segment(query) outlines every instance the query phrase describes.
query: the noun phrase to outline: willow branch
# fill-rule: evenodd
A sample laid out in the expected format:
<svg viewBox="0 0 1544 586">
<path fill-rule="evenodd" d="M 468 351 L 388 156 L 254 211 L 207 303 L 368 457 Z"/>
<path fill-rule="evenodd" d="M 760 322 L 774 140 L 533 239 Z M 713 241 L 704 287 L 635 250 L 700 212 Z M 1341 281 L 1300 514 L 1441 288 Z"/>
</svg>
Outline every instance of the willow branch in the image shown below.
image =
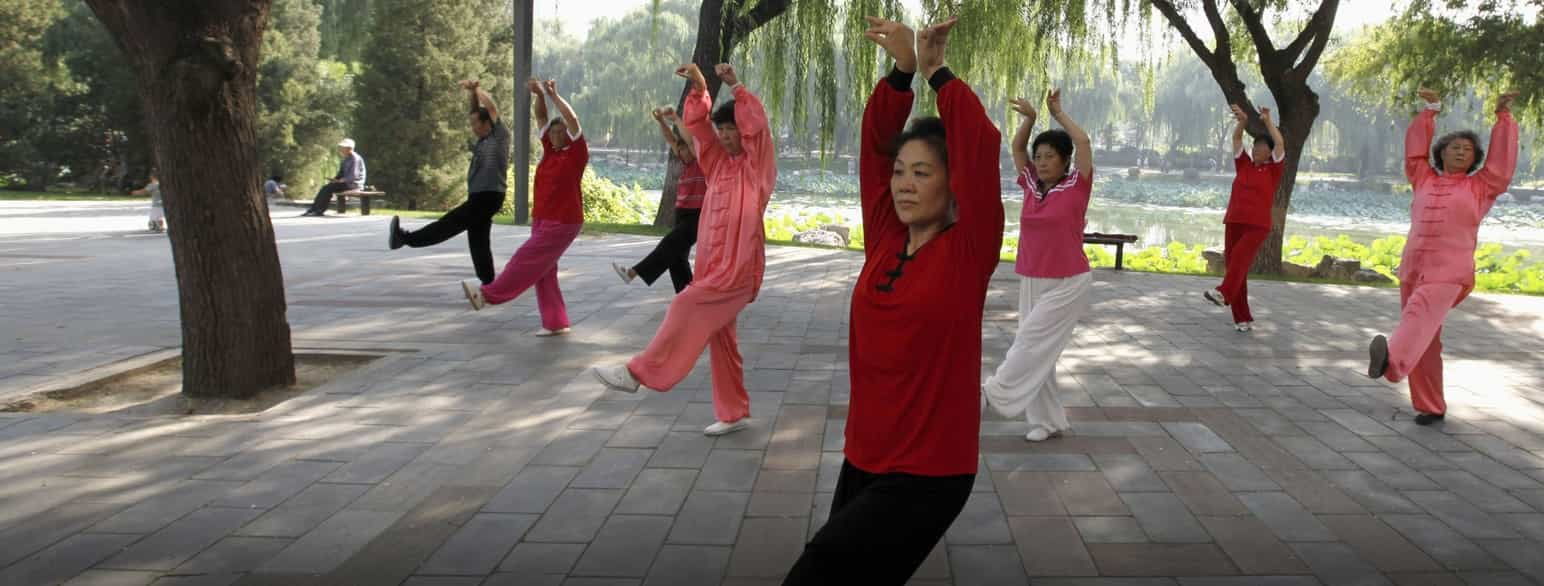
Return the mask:
<svg viewBox="0 0 1544 586">
<path fill-rule="evenodd" d="M 1199 38 L 1180 12 L 1170 0 L 1149 0 L 1150 4 L 1160 12 L 1193 50 L 1201 61 L 1209 67 L 1213 65 L 1216 54 L 1211 51 Z"/>
</svg>

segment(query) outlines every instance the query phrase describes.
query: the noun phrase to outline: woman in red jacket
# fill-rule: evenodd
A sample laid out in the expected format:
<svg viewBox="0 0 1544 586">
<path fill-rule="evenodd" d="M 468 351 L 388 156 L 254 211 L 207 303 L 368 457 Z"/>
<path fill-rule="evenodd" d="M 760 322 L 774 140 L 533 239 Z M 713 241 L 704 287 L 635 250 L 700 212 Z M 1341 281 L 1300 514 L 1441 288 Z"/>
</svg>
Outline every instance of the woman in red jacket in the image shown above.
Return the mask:
<svg viewBox="0 0 1544 586">
<path fill-rule="evenodd" d="M 866 259 L 853 292 L 849 349 L 851 396 L 846 428 L 845 455 L 827 524 L 810 540 L 784 585 L 834 584 L 903 585 L 921 564 L 963 508 L 973 486 L 979 452 L 982 315 L 989 281 L 998 264 L 1003 228 L 998 159 L 1002 140 L 973 91 L 944 65 L 943 56 L 953 19 L 920 31 L 914 51 L 912 30 L 901 24 L 872 17 L 866 36 L 883 47 L 895 61 L 895 69 L 875 87 L 863 116 L 860 173 Z M 938 95 L 939 118 L 918 118 L 903 132 L 914 98 L 910 86 L 918 67 Z"/>
<path fill-rule="evenodd" d="M 1284 172 L 1285 149 L 1283 137 L 1271 118 L 1270 108 L 1260 108 L 1259 116 L 1269 135 L 1255 136 L 1251 150 L 1244 151 L 1243 137 L 1249 116 L 1236 104 L 1230 107 L 1237 122 L 1232 138 L 1236 174 L 1225 216 L 1225 277 L 1218 287 L 1203 292 L 1204 298 L 1217 306 L 1230 306 L 1236 332 L 1252 332 L 1253 318 L 1248 301 L 1247 276 L 1260 247 L 1270 233 L 1274 196 Z"/>
</svg>

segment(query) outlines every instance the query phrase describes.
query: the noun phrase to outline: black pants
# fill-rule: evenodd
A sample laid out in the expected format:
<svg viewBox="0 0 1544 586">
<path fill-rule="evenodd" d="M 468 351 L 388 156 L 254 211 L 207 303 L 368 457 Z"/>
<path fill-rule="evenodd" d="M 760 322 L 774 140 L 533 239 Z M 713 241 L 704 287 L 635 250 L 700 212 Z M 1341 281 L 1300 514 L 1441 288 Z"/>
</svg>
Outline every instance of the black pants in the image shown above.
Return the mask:
<svg viewBox="0 0 1544 586">
<path fill-rule="evenodd" d="M 675 227 L 662 238 L 653 251 L 632 268 L 650 286 L 668 269 L 676 292 L 680 293 L 690 284 L 693 278 L 692 268 L 689 259 L 690 250 L 697 240 L 700 209 L 677 209 Z"/>
<path fill-rule="evenodd" d="M 308 208 L 307 213 L 324 214 L 331 204 L 334 194 L 351 190 L 359 187 L 351 183 L 336 183 L 330 182 L 323 185 L 318 192 L 312 205 Z"/>
<path fill-rule="evenodd" d="M 966 504 L 974 482 L 975 474 L 946 477 L 928 477 L 905 474 L 869 474 L 843 461 L 828 521 L 807 545 L 785 580 L 782 586 L 843 585 L 861 584 L 903 586 L 927 557 Z"/>
<path fill-rule="evenodd" d="M 403 243 L 411 247 L 426 247 L 441 243 L 464 231 L 466 232 L 470 255 L 478 278 L 484 284 L 490 284 L 496 276 L 491 249 L 490 235 L 493 218 L 502 208 L 505 197 L 505 192 L 472 192 L 466 201 L 449 211 L 436 221 L 415 231 L 404 232 Z"/>
</svg>

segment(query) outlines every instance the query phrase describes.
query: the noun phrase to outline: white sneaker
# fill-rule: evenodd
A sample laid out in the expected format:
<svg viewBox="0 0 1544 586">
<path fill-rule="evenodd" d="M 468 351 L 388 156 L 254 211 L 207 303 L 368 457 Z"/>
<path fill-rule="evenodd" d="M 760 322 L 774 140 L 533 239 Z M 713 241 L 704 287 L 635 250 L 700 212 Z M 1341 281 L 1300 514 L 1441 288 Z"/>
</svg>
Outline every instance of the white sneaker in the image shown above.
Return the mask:
<svg viewBox="0 0 1544 586">
<path fill-rule="evenodd" d="M 468 279 L 461 282 L 462 289 L 464 294 L 474 310 L 477 311 L 483 308 L 486 304 L 481 291 L 481 282 L 474 279 Z"/>
<path fill-rule="evenodd" d="M 635 393 L 641 385 L 623 363 L 612 366 L 598 366 L 592 368 L 592 374 L 603 384 L 610 389 L 623 392 Z"/>
<path fill-rule="evenodd" d="M 548 337 L 569 334 L 572 328 L 566 327 L 555 330 L 550 330 L 545 328 L 541 328 L 536 331 L 532 335 L 536 337 Z"/>
<path fill-rule="evenodd" d="M 613 269 L 625 284 L 630 284 L 636 276 L 627 268 L 617 263 L 613 262 L 611 265 Z"/>
<path fill-rule="evenodd" d="M 1238 332 L 1248 332 L 1252 331 L 1252 322 L 1239 322 L 1235 324 L 1235 330 Z"/>
<path fill-rule="evenodd" d="M 1060 431 L 1053 432 L 1044 427 L 1037 427 L 1026 434 L 1025 439 L 1030 442 L 1041 442 L 1053 437 L 1057 437 L 1061 435 Z"/>
<path fill-rule="evenodd" d="M 727 422 L 717 421 L 706 428 L 703 432 L 705 436 L 719 436 L 742 430 L 749 426 L 749 416 L 733 422 Z"/>
<path fill-rule="evenodd" d="M 1220 292 L 1215 289 L 1208 289 L 1203 292 L 1203 297 L 1208 301 L 1219 307 L 1226 305 Z"/>
</svg>

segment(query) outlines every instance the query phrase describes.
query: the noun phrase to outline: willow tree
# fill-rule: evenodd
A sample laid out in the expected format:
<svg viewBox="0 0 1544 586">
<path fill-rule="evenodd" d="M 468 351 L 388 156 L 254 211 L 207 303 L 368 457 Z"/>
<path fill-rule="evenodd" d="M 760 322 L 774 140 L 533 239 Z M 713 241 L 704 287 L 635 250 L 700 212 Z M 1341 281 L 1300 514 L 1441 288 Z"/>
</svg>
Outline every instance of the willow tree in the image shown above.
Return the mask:
<svg viewBox="0 0 1544 586">
<path fill-rule="evenodd" d="M 1334 77 L 1349 81 L 1360 94 L 1392 103 L 1411 103 L 1416 90 L 1422 86 L 1438 89 L 1445 95 L 1463 95 L 1473 91 L 1487 100 L 1509 89 L 1522 91 L 1512 109 L 1519 118 L 1536 126 L 1544 123 L 1544 50 L 1544 21 L 1536 13 L 1544 8 L 1544 0 L 1499 0 L 1485 2 L 1461 12 L 1433 5 L 1432 0 L 1416 0 L 1397 18 L 1363 32 L 1332 59 L 1329 68 Z M 1531 6 L 1536 15 L 1529 17 L 1525 9 Z"/>
<path fill-rule="evenodd" d="M 244 397 L 268 387 L 294 384 L 294 367 L 281 269 L 271 223 L 259 187 L 259 162 L 255 146 L 256 80 L 262 38 L 270 7 L 270 0 L 170 0 L 155 2 L 124 0 L 86 0 L 132 65 L 162 186 L 181 310 L 183 394 Z"/>
</svg>

